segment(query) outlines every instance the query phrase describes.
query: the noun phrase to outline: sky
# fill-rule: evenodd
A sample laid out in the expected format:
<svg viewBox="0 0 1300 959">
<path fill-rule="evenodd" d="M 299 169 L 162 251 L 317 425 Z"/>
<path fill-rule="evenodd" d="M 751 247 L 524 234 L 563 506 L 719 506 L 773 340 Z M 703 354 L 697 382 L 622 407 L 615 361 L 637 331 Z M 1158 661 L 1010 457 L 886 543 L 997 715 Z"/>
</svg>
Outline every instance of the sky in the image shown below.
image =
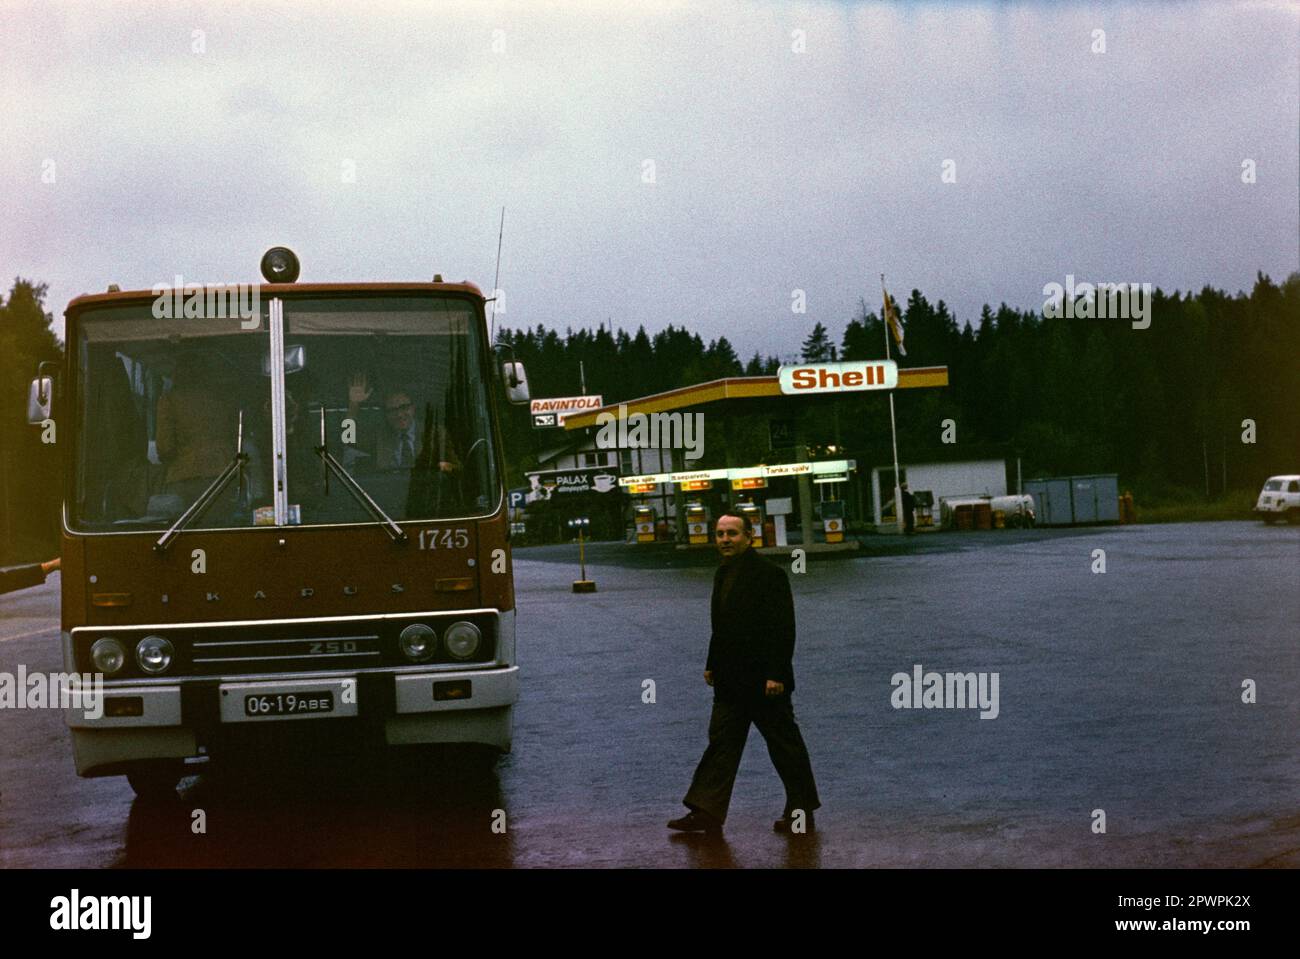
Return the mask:
<svg viewBox="0 0 1300 959">
<path fill-rule="evenodd" d="M 308 281 L 469 280 L 491 291 L 504 206 L 498 325 L 592 328 L 608 319 L 630 331 L 684 324 L 707 341 L 725 335 L 745 358 L 757 351 L 791 359 L 816 321 L 838 340 L 861 300 L 879 312 L 881 277 L 899 300 L 915 287 L 974 323 L 983 303 L 1041 310 L 1049 282 L 1148 282 L 1165 290 L 1249 290 L 1260 270 L 1279 281 L 1300 266 L 1300 5 L 1292 3 L 672 3 L 638 2 L 510 3 L 300 2 L 0 3 L 0 269 L 50 286 L 46 302 L 61 334 L 65 304 L 79 293 L 168 283 L 257 281 L 261 252 L 280 243 L 296 250 Z"/>
</svg>

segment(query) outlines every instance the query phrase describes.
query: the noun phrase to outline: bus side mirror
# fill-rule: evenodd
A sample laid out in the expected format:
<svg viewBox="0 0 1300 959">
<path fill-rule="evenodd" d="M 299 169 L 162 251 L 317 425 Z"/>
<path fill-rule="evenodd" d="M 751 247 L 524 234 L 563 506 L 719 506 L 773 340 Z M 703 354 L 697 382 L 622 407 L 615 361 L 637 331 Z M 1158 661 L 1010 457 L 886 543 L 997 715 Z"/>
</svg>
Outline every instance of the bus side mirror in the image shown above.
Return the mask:
<svg viewBox="0 0 1300 959">
<path fill-rule="evenodd" d="M 502 364 L 502 375 L 508 399 L 512 404 L 522 404 L 529 402 L 530 396 L 526 373 L 523 362 L 511 361 Z"/>
<path fill-rule="evenodd" d="M 39 376 L 30 383 L 27 407 L 27 422 L 31 425 L 39 425 L 50 418 L 51 412 L 53 388 L 53 381 L 51 376 Z"/>
</svg>

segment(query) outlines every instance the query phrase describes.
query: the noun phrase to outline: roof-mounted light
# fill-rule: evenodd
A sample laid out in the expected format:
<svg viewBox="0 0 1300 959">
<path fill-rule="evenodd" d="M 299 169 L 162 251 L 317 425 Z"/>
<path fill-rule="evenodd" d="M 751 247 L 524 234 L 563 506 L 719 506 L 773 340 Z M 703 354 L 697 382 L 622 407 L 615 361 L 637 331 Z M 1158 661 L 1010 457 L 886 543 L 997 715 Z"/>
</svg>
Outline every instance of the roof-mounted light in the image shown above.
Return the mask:
<svg viewBox="0 0 1300 959">
<path fill-rule="evenodd" d="M 296 281 L 300 272 L 300 264 L 295 254 L 286 247 L 273 247 L 263 255 L 260 266 L 262 274 L 268 283 L 292 283 Z"/>
</svg>

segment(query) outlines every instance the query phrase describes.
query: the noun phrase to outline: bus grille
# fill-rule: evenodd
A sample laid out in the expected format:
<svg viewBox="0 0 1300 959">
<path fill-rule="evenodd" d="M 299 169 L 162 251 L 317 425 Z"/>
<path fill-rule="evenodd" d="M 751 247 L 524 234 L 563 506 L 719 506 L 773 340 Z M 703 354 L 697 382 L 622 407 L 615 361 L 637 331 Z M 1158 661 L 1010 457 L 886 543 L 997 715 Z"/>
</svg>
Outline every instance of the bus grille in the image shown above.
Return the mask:
<svg viewBox="0 0 1300 959">
<path fill-rule="evenodd" d="M 220 675 L 272 672 L 290 672 L 361 668 L 381 665 L 380 637 L 376 634 L 357 634 L 314 638 L 281 638 L 214 640 L 208 639 L 193 642 L 191 665 L 194 673 L 200 675 Z"/>
</svg>

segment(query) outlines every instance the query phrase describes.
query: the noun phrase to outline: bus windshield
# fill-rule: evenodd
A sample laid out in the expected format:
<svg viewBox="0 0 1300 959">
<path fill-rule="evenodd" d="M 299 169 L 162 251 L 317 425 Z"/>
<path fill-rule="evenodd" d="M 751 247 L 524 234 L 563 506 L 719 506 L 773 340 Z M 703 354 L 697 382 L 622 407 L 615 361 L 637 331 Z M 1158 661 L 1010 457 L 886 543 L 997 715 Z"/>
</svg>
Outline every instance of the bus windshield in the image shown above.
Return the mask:
<svg viewBox="0 0 1300 959">
<path fill-rule="evenodd" d="M 307 525 L 376 522 L 364 506 L 324 465 L 322 448 L 342 466 L 388 516 L 399 521 L 487 515 L 498 507 L 500 489 L 483 369 L 483 344 L 473 300 L 443 295 L 345 295 L 285 296 L 285 474 L 289 524 Z M 262 301 L 260 324 L 245 330 L 238 319 L 155 318 L 149 304 L 91 310 L 79 316 L 75 478 L 69 518 L 75 529 L 93 532 L 167 529 L 234 461 L 241 432 L 245 466 L 190 529 L 274 526 L 272 403 L 268 302 Z"/>
</svg>

